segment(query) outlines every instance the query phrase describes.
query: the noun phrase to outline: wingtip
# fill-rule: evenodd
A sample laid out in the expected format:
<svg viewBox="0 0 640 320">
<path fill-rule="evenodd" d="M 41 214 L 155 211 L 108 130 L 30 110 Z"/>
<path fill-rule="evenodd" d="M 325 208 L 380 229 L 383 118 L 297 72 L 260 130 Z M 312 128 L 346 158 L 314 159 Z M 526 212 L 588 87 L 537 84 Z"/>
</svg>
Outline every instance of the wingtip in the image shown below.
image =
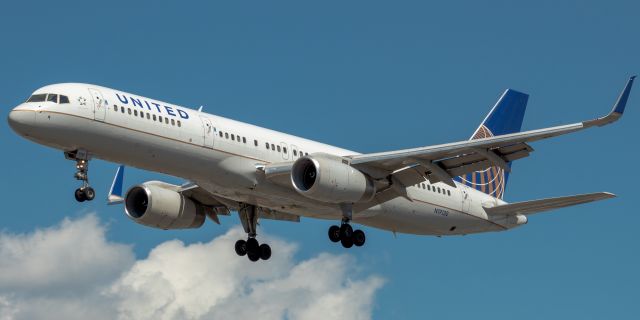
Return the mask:
<svg viewBox="0 0 640 320">
<path fill-rule="evenodd" d="M 112 183 L 108 196 L 108 204 L 114 204 L 121 203 L 122 197 L 123 196 L 122 191 L 123 187 L 124 171 L 125 167 L 124 165 L 120 165 L 117 170 Z"/>
<path fill-rule="evenodd" d="M 602 192 L 602 196 L 603 195 L 605 199 L 615 198 L 618 196 L 610 192 Z"/>
<path fill-rule="evenodd" d="M 636 77 L 636 75 L 632 75 L 629 79 L 623 90 L 617 100 L 612 112 L 618 113 L 621 115 L 623 114 L 628 100 L 633 82 Z"/>
<path fill-rule="evenodd" d="M 634 80 L 636 76 L 634 75 L 630 77 L 615 103 L 612 109 L 606 116 L 593 120 L 583 122 L 584 127 L 597 126 L 603 126 L 615 122 L 621 118 L 625 110 L 626 106 Z"/>
</svg>

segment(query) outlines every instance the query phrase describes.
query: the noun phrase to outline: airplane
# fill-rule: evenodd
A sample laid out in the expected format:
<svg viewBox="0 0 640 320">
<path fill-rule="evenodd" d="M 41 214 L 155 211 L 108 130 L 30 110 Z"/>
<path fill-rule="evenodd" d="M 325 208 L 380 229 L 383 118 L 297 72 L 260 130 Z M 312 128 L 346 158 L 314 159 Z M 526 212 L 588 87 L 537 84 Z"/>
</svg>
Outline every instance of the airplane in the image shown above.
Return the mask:
<svg viewBox="0 0 640 320">
<path fill-rule="evenodd" d="M 616 197 L 611 193 L 601 192 L 511 203 L 503 200 L 512 163 L 530 155 L 533 150 L 529 143 L 615 122 L 623 115 L 635 76 L 628 79 L 612 109 L 606 116 L 587 121 L 521 132 L 521 128 L 529 95 L 508 88 L 468 140 L 401 150 L 364 154 L 214 115 L 149 98 L 92 84 L 72 83 L 53 84 L 35 90 L 26 101 L 13 109 L 8 116 L 9 125 L 16 133 L 29 140 L 64 152 L 66 158 L 76 163 L 75 177 L 82 185 L 73 193 L 78 202 L 94 200 L 95 192 L 88 182 L 89 160 L 96 158 L 120 164 L 107 198 L 109 204 L 123 204 L 126 215 L 138 224 L 161 229 L 201 228 L 207 218 L 220 225 L 219 217 L 236 212 L 248 237 L 235 242 L 235 253 L 252 261 L 267 260 L 271 257 L 271 246 L 257 241 L 257 229 L 260 219 L 300 222 L 300 217 L 340 221 L 328 228 L 328 239 L 347 248 L 363 246 L 367 238 L 361 229 L 354 230 L 350 223 L 406 234 L 445 236 L 509 230 L 526 224 L 531 214 Z M 132 186 L 123 194 L 124 165 L 179 177 L 185 180 L 184 184 L 176 185 L 158 181 L 149 181 Z"/>
</svg>

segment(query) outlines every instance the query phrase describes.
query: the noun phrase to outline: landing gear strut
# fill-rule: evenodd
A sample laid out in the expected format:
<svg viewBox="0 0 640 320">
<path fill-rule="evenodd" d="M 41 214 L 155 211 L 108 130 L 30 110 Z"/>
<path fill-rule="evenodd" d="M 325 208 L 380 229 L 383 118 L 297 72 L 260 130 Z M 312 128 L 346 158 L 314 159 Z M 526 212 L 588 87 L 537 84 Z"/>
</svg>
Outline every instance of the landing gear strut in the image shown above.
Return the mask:
<svg viewBox="0 0 640 320">
<path fill-rule="evenodd" d="M 95 192 L 93 188 L 89 186 L 88 177 L 88 172 L 89 160 L 88 153 L 83 150 L 80 150 L 72 152 L 65 152 L 65 158 L 76 161 L 76 172 L 73 177 L 77 180 L 82 181 L 82 186 L 75 190 L 74 194 L 75 198 L 78 202 L 90 201 L 95 198 Z"/>
<path fill-rule="evenodd" d="M 257 234 L 256 232 L 258 219 L 258 214 L 256 206 L 246 204 L 242 204 L 238 212 L 245 231 L 248 235 L 248 240 L 238 240 L 235 244 L 235 251 L 240 256 L 247 256 L 251 261 L 255 262 L 261 259 L 264 260 L 268 260 L 271 256 L 271 247 L 267 244 L 260 244 L 256 238 Z"/>
<path fill-rule="evenodd" d="M 349 223 L 351 220 L 352 215 L 351 206 L 342 206 L 343 216 L 341 226 L 333 225 L 328 229 L 328 234 L 330 241 L 335 242 L 341 242 L 341 245 L 345 248 L 350 248 L 354 245 L 358 247 L 363 246 L 366 240 L 365 233 L 361 230 L 354 230 Z"/>
</svg>

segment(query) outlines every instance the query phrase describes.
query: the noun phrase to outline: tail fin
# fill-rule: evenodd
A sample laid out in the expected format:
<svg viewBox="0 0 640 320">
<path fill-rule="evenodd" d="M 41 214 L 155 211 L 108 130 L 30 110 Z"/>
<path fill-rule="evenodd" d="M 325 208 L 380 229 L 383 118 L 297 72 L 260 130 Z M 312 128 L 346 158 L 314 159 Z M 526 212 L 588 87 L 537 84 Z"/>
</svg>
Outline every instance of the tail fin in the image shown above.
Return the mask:
<svg viewBox="0 0 640 320">
<path fill-rule="evenodd" d="M 502 95 L 486 117 L 470 138 L 470 140 L 502 135 L 519 132 L 521 128 L 529 95 L 508 88 Z M 502 199 L 505 191 L 509 173 L 498 167 L 491 167 L 487 169 L 463 175 L 455 178 L 459 182 L 497 198 Z M 511 167 L 511 162 L 507 164 Z"/>
</svg>

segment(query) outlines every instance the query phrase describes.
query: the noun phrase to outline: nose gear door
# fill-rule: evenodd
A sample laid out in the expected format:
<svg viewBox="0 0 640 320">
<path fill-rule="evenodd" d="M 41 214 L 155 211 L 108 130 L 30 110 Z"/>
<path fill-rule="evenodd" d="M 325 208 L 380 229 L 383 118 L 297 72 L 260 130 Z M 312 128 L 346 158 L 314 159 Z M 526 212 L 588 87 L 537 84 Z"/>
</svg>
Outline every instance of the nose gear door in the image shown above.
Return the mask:
<svg viewBox="0 0 640 320">
<path fill-rule="evenodd" d="M 98 90 L 93 88 L 89 88 L 89 91 L 92 97 L 93 102 L 94 106 L 94 119 L 98 121 L 103 121 L 105 120 L 106 110 L 108 106 L 107 105 L 107 101 L 104 100 L 102 93 Z"/>
</svg>

